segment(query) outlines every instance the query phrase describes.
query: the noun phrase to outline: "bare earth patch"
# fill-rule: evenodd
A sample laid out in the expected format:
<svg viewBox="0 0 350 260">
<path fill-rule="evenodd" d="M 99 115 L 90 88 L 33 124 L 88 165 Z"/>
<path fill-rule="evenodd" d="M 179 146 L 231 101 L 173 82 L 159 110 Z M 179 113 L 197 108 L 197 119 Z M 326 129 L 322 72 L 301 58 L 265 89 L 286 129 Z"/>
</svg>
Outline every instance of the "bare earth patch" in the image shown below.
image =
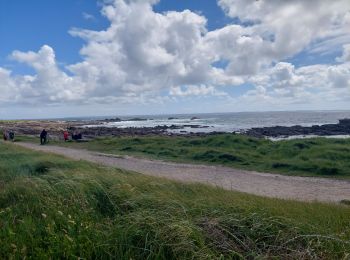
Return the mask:
<svg viewBox="0 0 350 260">
<path fill-rule="evenodd" d="M 84 160 L 132 171 L 148 175 L 159 177 L 190 183 L 202 183 L 217 186 L 229 190 L 235 190 L 252 194 L 263 196 L 304 201 L 339 202 L 343 200 L 350 200 L 350 181 L 308 177 L 284 176 L 276 174 L 265 173 L 261 173 L 253 171 L 240 170 L 228 167 L 184 164 L 136 158 L 128 156 L 117 156 L 93 152 L 85 150 L 68 148 L 49 145 L 45 146 L 29 143 L 16 143 L 16 145 L 35 150 L 58 154 L 76 160 Z"/>
</svg>

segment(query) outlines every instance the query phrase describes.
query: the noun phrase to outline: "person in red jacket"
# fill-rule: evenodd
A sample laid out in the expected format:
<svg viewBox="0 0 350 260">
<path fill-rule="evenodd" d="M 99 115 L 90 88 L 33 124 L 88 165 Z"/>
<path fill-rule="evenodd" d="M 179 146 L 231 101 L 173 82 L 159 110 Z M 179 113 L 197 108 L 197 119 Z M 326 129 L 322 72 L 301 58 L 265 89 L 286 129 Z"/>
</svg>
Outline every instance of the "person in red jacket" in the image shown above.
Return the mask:
<svg viewBox="0 0 350 260">
<path fill-rule="evenodd" d="M 69 135 L 67 131 L 66 131 L 65 130 L 63 134 L 64 138 L 65 143 L 68 139 L 69 137 Z"/>
</svg>

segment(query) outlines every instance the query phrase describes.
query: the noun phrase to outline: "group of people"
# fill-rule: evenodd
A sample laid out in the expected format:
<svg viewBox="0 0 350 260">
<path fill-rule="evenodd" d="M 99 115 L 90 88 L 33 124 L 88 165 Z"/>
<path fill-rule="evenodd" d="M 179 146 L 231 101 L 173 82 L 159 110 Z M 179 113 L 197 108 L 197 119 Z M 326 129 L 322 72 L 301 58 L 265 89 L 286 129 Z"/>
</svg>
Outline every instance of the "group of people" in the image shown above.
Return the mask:
<svg viewBox="0 0 350 260">
<path fill-rule="evenodd" d="M 3 130 L 3 140 L 6 141 L 14 141 L 15 137 L 15 133 L 12 131 Z M 43 145 L 47 143 L 48 143 L 48 132 L 45 130 L 47 129 L 43 129 L 40 134 L 40 144 Z M 71 139 L 76 141 L 82 139 L 82 135 L 80 132 L 76 132 L 76 131 L 71 134 Z M 69 135 L 68 131 L 64 131 L 63 134 L 63 138 L 65 142 L 69 140 Z"/>
<path fill-rule="evenodd" d="M 3 140 L 5 141 L 9 141 L 7 140 L 11 141 L 14 141 L 15 137 L 15 136 L 14 132 L 10 131 L 8 131 L 4 130 L 3 133 Z"/>
<path fill-rule="evenodd" d="M 48 141 L 48 132 L 44 129 L 43 129 L 40 135 L 40 144 L 43 145 L 47 143 Z M 82 138 L 82 134 L 79 132 L 75 132 L 73 133 L 72 134 L 72 140 L 81 140 Z M 65 142 L 69 140 L 69 135 L 68 131 L 64 131 L 63 134 L 63 138 Z"/>
</svg>

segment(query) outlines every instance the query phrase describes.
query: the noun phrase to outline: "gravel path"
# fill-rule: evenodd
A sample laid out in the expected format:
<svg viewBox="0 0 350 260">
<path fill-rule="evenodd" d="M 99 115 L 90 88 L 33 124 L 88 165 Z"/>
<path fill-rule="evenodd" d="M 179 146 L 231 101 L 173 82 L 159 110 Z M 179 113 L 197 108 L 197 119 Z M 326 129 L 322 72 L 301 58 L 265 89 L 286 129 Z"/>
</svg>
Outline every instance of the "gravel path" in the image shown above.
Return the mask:
<svg viewBox="0 0 350 260">
<path fill-rule="evenodd" d="M 350 200 L 350 181 L 308 177 L 296 177 L 242 170 L 219 166 L 196 165 L 175 163 L 137 158 L 126 156 L 119 156 L 104 154 L 83 150 L 48 145 L 42 146 L 30 143 L 16 143 L 17 145 L 35 150 L 53 153 L 77 160 L 84 160 L 137 172 L 148 175 L 160 177 L 185 182 L 198 182 L 218 186 L 228 190 L 234 190 L 262 196 L 309 201 L 338 202 L 344 199 Z"/>
</svg>

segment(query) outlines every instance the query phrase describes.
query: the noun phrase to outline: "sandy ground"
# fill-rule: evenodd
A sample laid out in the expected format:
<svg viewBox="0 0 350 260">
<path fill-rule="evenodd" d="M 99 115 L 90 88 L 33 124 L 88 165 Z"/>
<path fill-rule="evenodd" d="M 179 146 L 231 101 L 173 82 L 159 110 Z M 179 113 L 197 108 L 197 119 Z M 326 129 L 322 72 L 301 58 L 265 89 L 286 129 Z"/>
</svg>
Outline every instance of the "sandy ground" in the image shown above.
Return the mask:
<svg viewBox="0 0 350 260">
<path fill-rule="evenodd" d="M 85 150 L 81 150 L 48 145 L 44 146 L 30 143 L 16 143 L 17 145 L 35 150 L 58 154 L 76 160 L 84 160 L 137 172 L 147 175 L 155 176 L 190 183 L 202 183 L 217 186 L 229 190 L 234 190 L 262 196 L 287 199 L 306 201 L 338 202 L 344 199 L 350 200 L 350 181 L 308 177 L 285 176 L 281 175 L 242 170 L 225 167 L 174 163 L 154 160 L 142 159 L 126 156 L 118 156 L 98 153 Z"/>
</svg>

